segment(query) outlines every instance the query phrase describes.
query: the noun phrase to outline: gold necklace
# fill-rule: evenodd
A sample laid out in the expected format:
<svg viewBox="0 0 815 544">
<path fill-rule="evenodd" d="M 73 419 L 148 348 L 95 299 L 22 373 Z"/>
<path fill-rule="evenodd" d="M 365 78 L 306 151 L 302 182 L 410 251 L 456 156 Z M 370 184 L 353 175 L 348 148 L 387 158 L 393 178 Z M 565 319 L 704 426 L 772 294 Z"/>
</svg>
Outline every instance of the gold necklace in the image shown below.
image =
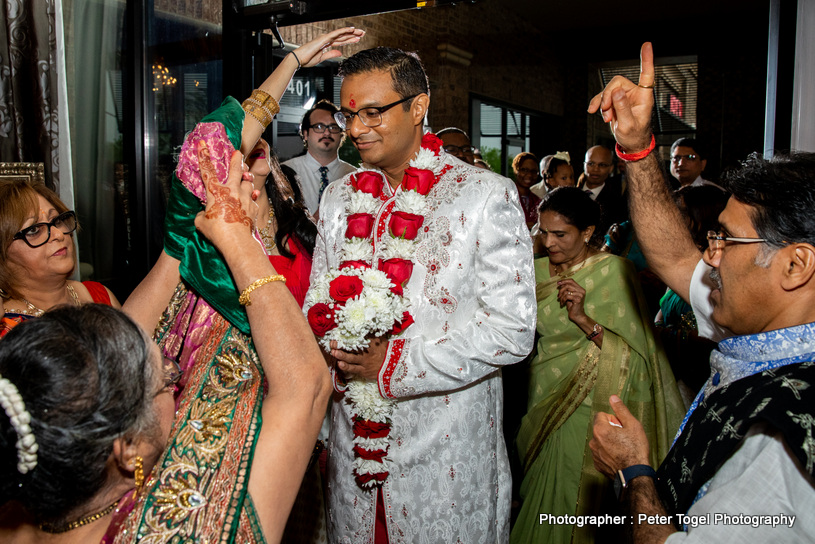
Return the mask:
<svg viewBox="0 0 815 544">
<path fill-rule="evenodd" d="M 99 512 L 85 516 L 75 521 L 63 525 L 59 525 L 46 523 L 41 523 L 38 527 L 43 531 L 52 534 L 57 534 L 64 533 L 96 521 L 110 514 L 116 507 L 120 501 L 117 500 Z"/>
<path fill-rule="evenodd" d="M 268 255 L 270 255 L 276 246 L 276 243 L 274 235 L 271 231 L 271 229 L 274 217 L 274 213 L 271 201 L 269 201 L 269 216 L 265 227 L 259 231 Z"/>
<path fill-rule="evenodd" d="M 45 311 L 35 306 L 25 298 L 21 297 L 20 300 L 25 304 L 29 314 L 35 317 L 41 317 Z M 67 283 L 66 287 L 67 291 L 71 298 L 75 306 L 80 306 L 80 304 L 77 293 L 71 285 Z"/>
</svg>

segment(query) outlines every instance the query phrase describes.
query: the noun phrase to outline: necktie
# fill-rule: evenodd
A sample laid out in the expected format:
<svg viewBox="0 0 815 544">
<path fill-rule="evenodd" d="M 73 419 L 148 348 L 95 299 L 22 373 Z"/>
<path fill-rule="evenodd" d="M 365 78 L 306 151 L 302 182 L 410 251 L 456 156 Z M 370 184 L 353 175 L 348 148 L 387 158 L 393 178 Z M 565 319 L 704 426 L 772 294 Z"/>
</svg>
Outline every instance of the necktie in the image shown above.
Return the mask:
<svg viewBox="0 0 815 544">
<path fill-rule="evenodd" d="M 321 197 L 329 182 L 328 177 L 328 167 L 322 165 L 319 169 L 321 180 L 318 197 L 318 203 Z"/>
<path fill-rule="evenodd" d="M 584 189 L 584 192 L 588 194 L 593 201 L 596 197 L 592 190 L 588 189 Z"/>
</svg>

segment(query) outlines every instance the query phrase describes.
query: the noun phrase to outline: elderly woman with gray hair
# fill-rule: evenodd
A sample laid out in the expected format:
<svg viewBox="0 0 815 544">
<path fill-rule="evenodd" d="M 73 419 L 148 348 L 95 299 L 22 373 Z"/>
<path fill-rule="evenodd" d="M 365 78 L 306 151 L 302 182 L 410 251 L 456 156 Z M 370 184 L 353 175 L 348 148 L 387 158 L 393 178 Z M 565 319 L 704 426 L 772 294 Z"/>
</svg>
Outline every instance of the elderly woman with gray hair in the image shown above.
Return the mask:
<svg viewBox="0 0 815 544">
<path fill-rule="evenodd" d="M 141 539 L 165 542 L 175 537 L 197 541 L 279 542 L 322 420 L 330 389 L 325 363 L 302 312 L 283 282 L 268 280 L 278 275 L 253 234 L 257 195 L 238 153 L 233 153 L 225 186 L 216 174 L 203 143 L 198 149 L 208 205 L 195 219 L 195 227 L 219 250 L 244 301 L 252 338 L 233 330 L 220 343 L 201 347 L 210 355 L 207 364 L 193 370 L 177 406 L 172 393 L 181 374 L 177 365 L 164 357 L 136 323 L 119 311 L 98 305 L 64 306 L 16 326 L 0 343 L 0 540 L 5 543 L 54 542 L 130 543 Z M 213 328 L 229 328 L 224 319 L 213 314 Z M 262 393 L 266 382 L 276 385 L 264 398 Z M 241 416 L 246 409 L 255 411 L 252 418 Z M 254 350 L 240 349 L 249 342 Z"/>
</svg>

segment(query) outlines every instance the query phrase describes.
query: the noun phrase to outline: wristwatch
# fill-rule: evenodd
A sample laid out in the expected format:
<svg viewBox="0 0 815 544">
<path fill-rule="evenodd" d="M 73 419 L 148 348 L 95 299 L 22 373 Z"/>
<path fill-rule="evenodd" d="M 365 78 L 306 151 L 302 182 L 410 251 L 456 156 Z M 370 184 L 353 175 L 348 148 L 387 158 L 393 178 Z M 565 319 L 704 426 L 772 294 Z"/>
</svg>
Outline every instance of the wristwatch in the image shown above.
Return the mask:
<svg viewBox="0 0 815 544">
<path fill-rule="evenodd" d="M 618 499 L 621 497 L 623 490 L 629 486 L 631 480 L 641 476 L 648 476 L 656 479 L 656 473 L 652 466 L 640 464 L 638 465 L 633 465 L 621 470 L 618 470 L 614 480 L 614 490 Z"/>
</svg>

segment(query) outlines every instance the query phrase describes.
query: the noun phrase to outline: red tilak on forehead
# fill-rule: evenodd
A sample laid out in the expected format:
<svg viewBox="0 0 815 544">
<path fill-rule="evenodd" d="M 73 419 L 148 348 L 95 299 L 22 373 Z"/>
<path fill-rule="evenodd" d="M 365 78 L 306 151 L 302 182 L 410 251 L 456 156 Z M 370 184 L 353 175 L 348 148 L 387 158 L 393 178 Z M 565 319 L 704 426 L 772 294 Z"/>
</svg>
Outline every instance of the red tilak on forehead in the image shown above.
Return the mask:
<svg viewBox="0 0 815 544">
<path fill-rule="evenodd" d="M 349 103 L 350 107 L 355 107 L 356 103 L 354 99 L 352 98 Z"/>
</svg>

